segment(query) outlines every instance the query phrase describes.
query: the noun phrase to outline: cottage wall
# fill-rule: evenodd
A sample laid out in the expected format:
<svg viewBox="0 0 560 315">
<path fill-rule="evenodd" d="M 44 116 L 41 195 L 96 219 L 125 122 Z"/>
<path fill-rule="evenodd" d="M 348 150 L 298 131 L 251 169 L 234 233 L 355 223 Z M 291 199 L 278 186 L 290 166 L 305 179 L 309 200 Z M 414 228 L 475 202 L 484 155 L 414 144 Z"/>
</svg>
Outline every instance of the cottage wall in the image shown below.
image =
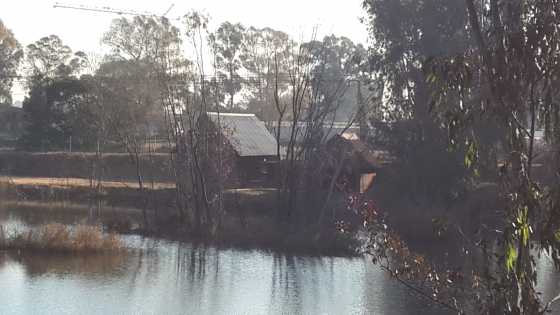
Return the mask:
<svg viewBox="0 0 560 315">
<path fill-rule="evenodd" d="M 201 121 L 201 127 L 206 128 L 208 134 L 209 152 L 209 162 L 206 166 L 207 170 L 211 176 L 211 183 L 217 185 L 218 183 L 217 173 L 222 173 L 222 184 L 225 189 L 251 188 L 260 187 L 269 188 L 276 187 L 277 165 L 277 157 L 272 155 L 262 156 L 240 156 L 228 139 L 230 138 L 228 133 L 234 132 L 225 127 L 221 129 L 222 135 L 219 134 L 217 126 L 209 118 Z M 219 167 L 219 154 L 221 154 L 222 160 L 222 171 L 218 172 Z"/>
</svg>

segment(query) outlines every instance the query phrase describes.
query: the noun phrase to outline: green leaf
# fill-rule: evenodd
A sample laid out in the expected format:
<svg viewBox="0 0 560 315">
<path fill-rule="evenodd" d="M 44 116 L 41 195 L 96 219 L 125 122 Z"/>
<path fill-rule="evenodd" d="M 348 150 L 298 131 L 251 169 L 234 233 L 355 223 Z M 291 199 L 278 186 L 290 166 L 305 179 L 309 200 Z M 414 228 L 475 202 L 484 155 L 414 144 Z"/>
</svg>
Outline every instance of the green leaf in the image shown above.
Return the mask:
<svg viewBox="0 0 560 315">
<path fill-rule="evenodd" d="M 520 235 L 523 246 L 527 246 L 527 245 L 529 241 L 531 230 L 528 221 L 528 208 L 529 207 L 525 206 L 523 208 L 519 210 L 516 219 L 517 232 L 519 236 Z"/>
<path fill-rule="evenodd" d="M 467 149 L 465 154 L 464 163 L 466 167 L 466 168 L 470 169 L 473 165 L 476 160 L 477 156 L 477 151 L 476 144 L 472 141 L 468 141 L 467 144 Z"/>
<path fill-rule="evenodd" d="M 507 248 L 506 253 L 506 267 L 508 271 L 512 271 L 516 263 L 517 259 L 517 252 L 514 246 L 510 243 Z"/>
<path fill-rule="evenodd" d="M 480 177 L 480 172 L 476 167 L 474 170 L 474 176 L 476 177 Z"/>
<path fill-rule="evenodd" d="M 560 242 L 560 229 L 558 230 L 554 233 L 554 238 L 555 236 L 556 241 Z"/>
<path fill-rule="evenodd" d="M 522 242 L 524 246 L 527 246 L 529 238 L 530 233 L 529 230 L 529 226 L 525 224 L 521 229 L 521 236 Z"/>
</svg>

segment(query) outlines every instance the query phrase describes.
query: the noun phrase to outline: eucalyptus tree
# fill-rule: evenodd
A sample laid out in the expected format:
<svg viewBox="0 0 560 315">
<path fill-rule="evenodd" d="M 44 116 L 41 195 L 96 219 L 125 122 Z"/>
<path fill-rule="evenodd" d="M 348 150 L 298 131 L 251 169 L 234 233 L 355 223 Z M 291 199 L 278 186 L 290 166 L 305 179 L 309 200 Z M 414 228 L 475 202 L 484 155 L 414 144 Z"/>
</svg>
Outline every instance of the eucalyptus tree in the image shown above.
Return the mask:
<svg viewBox="0 0 560 315">
<path fill-rule="evenodd" d="M 131 151 L 141 151 L 140 145 L 146 136 L 160 132 L 166 109 L 160 107 L 159 100 L 161 92 L 158 82 L 159 78 L 162 58 L 172 52 L 174 58 L 180 58 L 180 49 L 181 41 L 179 29 L 171 24 L 167 19 L 141 16 L 137 16 L 132 19 L 122 18 L 113 21 L 108 31 L 104 34 L 102 42 L 110 48 L 110 54 L 106 57 L 97 74 L 102 80 L 106 80 L 105 88 L 109 90 L 114 97 L 119 100 L 118 105 L 111 105 L 118 114 L 112 116 L 112 124 L 116 134 L 120 134 L 124 146 L 132 145 Z"/>
<path fill-rule="evenodd" d="M 448 131 L 433 119 L 431 111 L 432 104 L 431 91 L 425 77 L 423 65 L 425 60 L 432 56 L 444 56 L 463 51 L 469 46 L 469 38 L 465 32 L 466 17 L 464 4 L 461 0 L 451 1 L 431 0 L 420 3 L 402 0 L 395 1 L 383 0 L 367 0 L 362 3 L 367 13 L 367 23 L 372 41 L 369 58 L 372 72 L 379 76 L 385 87 L 385 100 L 382 104 L 382 120 L 374 121 L 377 130 L 376 145 L 384 147 L 395 157 L 395 168 L 403 170 L 398 186 L 413 200 L 430 204 L 437 201 L 444 203 L 461 193 L 467 171 L 461 164 L 463 160 L 461 152 L 448 150 Z"/>
<path fill-rule="evenodd" d="M 230 110 L 235 108 L 234 97 L 242 88 L 242 78 L 240 71 L 243 65 L 242 58 L 245 27 L 239 23 L 233 24 L 229 22 L 223 22 L 214 33 L 209 35 L 210 45 L 215 57 L 218 74 L 224 78 L 223 81 L 224 88 L 229 97 L 228 105 Z"/>
<path fill-rule="evenodd" d="M 339 37 L 333 35 L 324 37 L 322 41 L 315 40 L 304 44 L 310 51 L 313 67 L 312 72 L 313 94 L 316 101 L 315 103 L 323 108 L 322 114 L 328 115 L 330 120 L 335 120 L 344 121 L 352 119 L 357 107 L 358 101 L 355 93 L 351 96 L 348 95 L 351 86 L 362 85 L 365 87 L 368 83 L 368 70 L 367 50 L 360 44 L 356 44 L 346 37 Z"/>
<path fill-rule="evenodd" d="M 506 2 L 497 0 L 427 1 L 420 6 L 403 1 L 366 0 L 364 4 L 370 16 L 371 31 L 378 40 L 381 69 L 394 77 L 403 73 L 401 67 L 407 66 L 417 68 L 419 80 L 412 86 L 409 80 L 396 80 L 407 87 L 406 98 L 415 97 L 417 82 L 426 82 L 432 121 L 445 126 L 450 142 L 450 149 L 462 153 L 469 180 L 480 181 L 480 167 L 495 171 L 494 180 L 499 184 L 495 198 L 501 200 L 497 210 L 489 207 L 488 212 L 496 211 L 498 218 L 495 228 L 485 229 L 487 222 L 480 222 L 481 234 L 461 234 L 465 260 L 480 261 L 471 265 L 470 270 L 459 271 L 440 270 L 409 250 L 394 232 L 372 226 L 375 243 L 373 259 L 406 284 L 422 284 L 414 289 L 457 313 L 488 314 L 545 314 L 560 299 L 560 295 L 548 300 L 543 299 L 537 288 L 538 269 L 537 264 L 541 254 L 548 253 L 556 267 L 560 266 L 559 174 L 558 153 L 560 123 L 557 86 L 558 82 L 560 36 L 558 32 L 558 17 L 560 6 L 556 1 L 532 1 Z M 540 127 L 545 130 L 545 143 L 555 154 L 544 167 L 556 175 L 544 182 L 535 172 L 537 131 Z M 502 147 L 500 161 L 481 159 L 497 147 Z M 486 125 L 495 127 L 498 136 L 490 137 L 477 127 Z M 442 40 L 439 45 L 428 45 L 420 39 L 434 37 Z M 387 17 L 397 10 L 404 20 L 398 23 Z M 443 51 L 445 42 L 459 41 L 449 50 Z M 396 57 L 397 65 L 383 62 L 386 57 Z M 431 25 L 436 28 L 429 31 L 420 25 Z M 395 26 L 409 25 L 408 32 Z M 409 57 L 416 56 L 407 63 L 399 63 Z M 409 54 L 422 49 L 425 53 Z M 465 151 L 456 150 L 464 145 Z M 407 114 L 401 109 L 397 114 Z"/>
<path fill-rule="evenodd" d="M 28 88 L 31 88 L 34 83 L 68 77 L 78 74 L 81 69 L 85 66 L 85 62 L 87 58 L 85 54 L 80 51 L 73 53 L 71 48 L 63 43 L 61 39 L 56 35 L 51 35 L 42 38 L 26 47 L 26 62 L 28 78 Z"/>
<path fill-rule="evenodd" d="M 155 62 L 160 54 L 168 52 L 171 47 L 176 51 L 181 43 L 179 29 L 175 26 L 166 18 L 161 18 L 141 16 L 136 16 L 131 19 L 126 18 L 114 19 L 109 29 L 103 36 L 102 43 L 108 46 L 111 50 L 111 56 L 122 59 L 138 62 Z"/>
<path fill-rule="evenodd" d="M 503 147 L 504 152 L 499 173 L 500 195 L 504 203 L 500 213 L 503 233 L 495 236 L 499 245 L 496 256 L 496 268 L 493 279 L 486 279 L 485 289 L 491 292 L 492 296 L 481 299 L 486 313 L 534 314 L 547 312 L 558 298 L 544 302 L 537 290 L 537 261 L 541 252 L 549 253 L 556 266 L 560 267 L 560 221 L 558 217 L 560 201 L 560 164 L 544 165 L 557 175 L 551 181 L 545 182 L 535 175 L 537 129 L 543 128 L 546 134 L 545 141 L 554 152 L 555 158 L 549 161 L 558 161 L 558 146 L 560 142 L 560 121 L 559 106 L 560 94 L 557 89 L 560 66 L 558 20 L 560 5 L 554 1 L 528 1 L 511 3 L 505 6 L 498 0 L 483 1 L 465 0 L 469 32 L 473 44 L 471 48 L 455 55 L 429 60 L 427 67 L 430 80 L 436 88 L 435 110 L 447 117 L 452 117 L 457 131 L 452 134 L 456 140 L 471 143 L 475 154 L 467 155 L 474 168 L 479 164 L 475 157 L 487 147 L 477 145 L 485 138 L 474 130 L 471 121 L 487 119 L 499 125 L 504 131 Z"/>
<path fill-rule="evenodd" d="M 14 78 L 16 78 L 19 65 L 23 57 L 23 50 L 11 30 L 6 27 L 0 19 L 0 104 L 10 104 L 12 100 L 11 97 L 11 91 L 13 84 Z"/>
<path fill-rule="evenodd" d="M 73 53 L 70 47 L 64 44 L 58 36 L 52 35 L 42 38 L 26 47 L 26 54 L 27 88 L 30 94 L 24 99 L 23 106 L 27 127 L 19 142 L 24 148 L 34 150 L 54 148 L 58 149 L 64 148 L 68 137 L 72 136 L 72 131 L 69 113 L 75 106 L 67 102 L 71 96 L 81 90 L 78 81 L 78 76 L 87 59 L 84 53 L 80 52 Z"/>
<path fill-rule="evenodd" d="M 164 18 L 137 16 L 131 19 L 123 18 L 115 19 L 101 41 L 110 48 L 110 53 L 96 75 L 101 79 L 104 88 L 112 101 L 106 103 L 108 111 L 112 114 L 104 116 L 109 119 L 108 124 L 120 143 L 127 151 L 136 169 L 136 173 L 140 194 L 147 199 L 144 189 L 144 172 L 142 155 L 146 153 L 144 144 L 147 137 L 164 134 L 164 122 L 167 109 L 161 106 L 160 97 L 163 92 L 159 83 L 161 79 L 162 60 L 171 56 L 175 59 L 180 59 L 181 41 L 179 29 Z M 143 211 L 145 226 L 148 226 L 147 203 L 146 201 Z"/>
<path fill-rule="evenodd" d="M 286 58 L 289 50 L 293 45 L 292 41 L 286 33 L 269 28 L 264 28 L 260 29 L 253 27 L 249 27 L 245 32 L 243 39 L 243 46 L 242 63 L 243 67 L 248 73 L 248 77 L 245 81 L 245 87 L 249 90 L 250 94 L 248 104 L 249 110 L 259 115 L 260 118 L 265 120 L 270 121 L 276 118 L 275 111 L 273 104 L 273 98 L 276 80 L 275 82 L 276 62 L 279 67 L 278 72 L 280 72 L 282 78 L 278 82 L 280 90 L 285 91 L 288 85 L 287 77 L 288 73 L 287 64 L 284 59 Z"/>
</svg>

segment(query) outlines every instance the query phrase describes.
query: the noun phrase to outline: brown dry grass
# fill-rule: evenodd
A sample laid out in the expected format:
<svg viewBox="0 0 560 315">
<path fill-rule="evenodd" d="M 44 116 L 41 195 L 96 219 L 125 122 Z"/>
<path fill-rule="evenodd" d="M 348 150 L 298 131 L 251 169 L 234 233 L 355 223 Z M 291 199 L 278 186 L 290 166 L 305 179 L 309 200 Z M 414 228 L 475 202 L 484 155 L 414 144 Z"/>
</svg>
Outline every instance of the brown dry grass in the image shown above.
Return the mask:
<svg viewBox="0 0 560 315">
<path fill-rule="evenodd" d="M 14 185 L 43 186 L 47 186 L 55 188 L 86 188 L 91 186 L 90 180 L 79 178 L 63 178 L 41 177 L 12 177 L 0 176 L 0 183 L 8 183 Z M 138 188 L 138 183 L 131 181 L 103 181 L 101 186 L 108 188 Z M 155 182 L 154 185 L 154 189 L 171 189 L 175 188 L 174 183 Z M 146 189 L 150 189 L 152 187 L 151 183 L 147 182 L 144 184 Z"/>
<path fill-rule="evenodd" d="M 105 252 L 120 251 L 123 247 L 121 240 L 116 234 L 104 234 L 100 227 L 94 226 L 89 226 L 83 225 L 77 226 L 73 229 L 65 225 L 54 223 L 52 224 L 47 224 L 35 229 L 9 236 L 6 233 L 4 228 L 0 225 L 0 249 L 34 250 L 37 251 L 62 252 L 86 253 Z"/>
</svg>

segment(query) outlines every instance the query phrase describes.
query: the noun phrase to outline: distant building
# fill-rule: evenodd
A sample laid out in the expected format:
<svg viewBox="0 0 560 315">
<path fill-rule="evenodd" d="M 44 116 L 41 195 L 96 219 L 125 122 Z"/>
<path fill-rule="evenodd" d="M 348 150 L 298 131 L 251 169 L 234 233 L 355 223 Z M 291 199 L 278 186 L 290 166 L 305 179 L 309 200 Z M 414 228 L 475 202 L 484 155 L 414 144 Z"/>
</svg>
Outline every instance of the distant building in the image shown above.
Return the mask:
<svg viewBox="0 0 560 315">
<path fill-rule="evenodd" d="M 268 130 L 263 122 L 258 119 L 254 114 L 220 113 L 209 112 L 206 114 L 214 126 L 221 126 L 221 133 L 225 138 L 235 154 L 234 177 L 238 181 L 237 188 L 246 187 L 269 187 L 274 185 L 278 161 L 276 140 Z"/>
<path fill-rule="evenodd" d="M 386 153 L 379 151 L 374 151 L 354 133 L 347 132 L 342 134 L 334 136 L 327 142 L 326 149 L 331 165 L 328 171 L 331 176 L 337 175 L 336 184 L 340 191 L 366 193 L 372 186 L 378 172 L 387 161 Z"/>
<path fill-rule="evenodd" d="M 352 126 L 345 122 L 323 122 L 322 138 L 322 142 L 328 142 L 331 138 L 344 132 L 359 133 L 359 126 L 353 124 Z M 278 128 L 278 123 L 278 122 L 273 121 L 267 123 L 267 126 L 275 138 L 279 128 L 280 133 L 279 142 L 283 147 L 289 144 L 292 133 L 292 127 L 293 123 L 290 121 L 283 121 Z M 296 144 L 300 144 L 305 134 L 307 126 L 307 123 L 303 122 L 298 122 L 295 127 L 295 139 Z"/>
</svg>

